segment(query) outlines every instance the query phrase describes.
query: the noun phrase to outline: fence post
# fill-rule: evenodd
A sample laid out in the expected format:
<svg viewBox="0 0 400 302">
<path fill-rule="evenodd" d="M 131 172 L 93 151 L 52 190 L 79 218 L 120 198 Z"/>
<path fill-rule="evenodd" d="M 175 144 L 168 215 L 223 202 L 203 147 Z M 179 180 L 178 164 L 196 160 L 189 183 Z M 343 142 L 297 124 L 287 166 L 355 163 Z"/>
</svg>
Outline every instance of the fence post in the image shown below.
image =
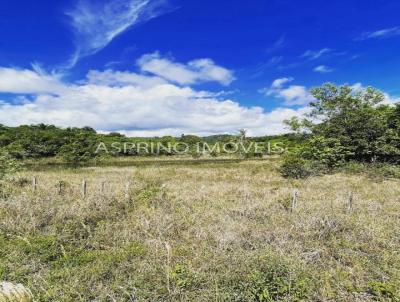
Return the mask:
<svg viewBox="0 0 400 302">
<path fill-rule="evenodd" d="M 58 194 L 61 195 L 62 195 L 62 190 L 63 182 L 61 181 L 59 181 L 58 188 Z"/>
<path fill-rule="evenodd" d="M 353 193 L 354 192 L 350 191 L 348 199 L 348 211 L 351 211 L 349 212 L 353 211 L 353 199 L 354 201 Z"/>
<path fill-rule="evenodd" d="M 292 194 L 292 198 L 291 211 L 295 211 L 294 210 L 296 207 L 297 206 L 298 192 L 297 190 L 294 190 Z"/>
<path fill-rule="evenodd" d="M 125 186 L 125 199 L 128 200 L 129 200 L 130 196 L 130 185 L 131 185 L 129 181 L 128 181 Z"/>
<path fill-rule="evenodd" d="M 167 288 L 168 292 L 171 292 L 170 285 L 170 275 L 171 267 L 170 269 L 171 262 L 172 250 L 171 245 L 167 242 L 165 242 L 165 246 L 167 254 L 166 269 L 166 276 Z"/>
<path fill-rule="evenodd" d="M 82 185 L 82 195 L 83 199 L 85 199 L 87 194 L 87 184 L 86 180 L 83 180 Z"/>
<path fill-rule="evenodd" d="M 34 193 L 35 192 L 37 191 L 37 177 L 35 177 L 37 176 L 33 177 L 32 184 Z"/>
<path fill-rule="evenodd" d="M 103 195 L 105 191 L 105 181 L 102 181 L 101 186 L 101 194 Z"/>
</svg>

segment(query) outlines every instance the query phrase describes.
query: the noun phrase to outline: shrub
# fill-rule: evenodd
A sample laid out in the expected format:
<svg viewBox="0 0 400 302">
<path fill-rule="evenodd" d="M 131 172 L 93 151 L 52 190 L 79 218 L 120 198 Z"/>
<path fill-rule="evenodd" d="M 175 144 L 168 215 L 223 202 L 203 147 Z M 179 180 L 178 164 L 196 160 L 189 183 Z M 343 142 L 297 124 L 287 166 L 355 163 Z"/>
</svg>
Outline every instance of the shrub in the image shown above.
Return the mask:
<svg viewBox="0 0 400 302">
<path fill-rule="evenodd" d="M 8 176 L 13 174 L 14 173 L 15 173 L 21 169 L 21 165 L 16 160 L 6 153 L 0 153 L 0 180 L 2 180 Z"/>
<path fill-rule="evenodd" d="M 345 162 L 346 158 L 352 154 L 347 148 L 343 147 L 338 139 L 332 138 L 326 138 L 321 136 L 318 136 L 311 138 L 307 145 L 300 150 L 300 156 L 305 159 L 310 160 L 317 161 L 324 165 L 330 169 L 340 166 Z"/>
<path fill-rule="evenodd" d="M 368 284 L 368 291 L 373 297 L 380 299 L 377 301 L 387 301 L 396 302 L 400 301 L 400 297 L 396 295 L 396 287 L 392 284 L 381 282 L 373 281 Z"/>
<path fill-rule="evenodd" d="M 380 177 L 391 178 L 400 178 L 400 166 L 393 165 L 389 164 L 377 164 L 376 166 L 375 164 L 375 169 L 371 169 L 373 170 L 370 172 L 374 174 L 371 176 L 377 177 L 382 176 Z"/>
<path fill-rule="evenodd" d="M 176 286 L 177 287 L 182 289 L 191 287 L 195 282 L 195 275 L 191 272 L 187 266 L 181 264 L 177 264 L 171 273 L 171 279 Z"/>
<path fill-rule="evenodd" d="M 307 301 L 309 296 L 310 283 L 308 278 L 290 268 L 289 265 L 278 259 L 275 259 L 251 274 L 250 294 L 252 301 L 263 302 L 291 301 L 294 302 Z"/>
<path fill-rule="evenodd" d="M 31 182 L 28 178 L 24 177 L 20 177 L 18 178 L 14 178 L 9 181 L 15 186 L 18 187 L 23 188 L 29 185 Z"/>
<path fill-rule="evenodd" d="M 309 166 L 307 161 L 295 155 L 292 154 L 285 157 L 283 162 L 279 169 L 280 172 L 283 177 L 288 178 L 293 178 L 298 179 L 305 178 L 309 177 L 312 173 Z"/>
<path fill-rule="evenodd" d="M 400 179 L 400 166 L 386 163 L 365 164 L 354 162 L 350 162 L 339 168 L 341 169 L 339 171 L 352 174 L 365 173 L 369 177 L 375 179 L 395 178 Z"/>
<path fill-rule="evenodd" d="M 193 159 L 197 159 L 201 157 L 202 155 L 202 153 L 197 151 L 196 149 L 192 149 L 190 152 L 190 154 Z"/>
<path fill-rule="evenodd" d="M 365 172 L 366 169 L 365 164 L 354 161 L 350 161 L 341 167 L 340 170 L 341 171 L 352 174 L 358 174 L 364 172 Z"/>
</svg>

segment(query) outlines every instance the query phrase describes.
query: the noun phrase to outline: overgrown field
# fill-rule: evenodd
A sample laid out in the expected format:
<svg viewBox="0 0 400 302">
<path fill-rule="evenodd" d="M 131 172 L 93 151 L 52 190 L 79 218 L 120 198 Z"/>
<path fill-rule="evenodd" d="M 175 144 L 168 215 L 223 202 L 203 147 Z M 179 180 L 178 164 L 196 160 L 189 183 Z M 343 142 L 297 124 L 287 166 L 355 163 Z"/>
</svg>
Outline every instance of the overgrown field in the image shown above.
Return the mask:
<svg viewBox="0 0 400 302">
<path fill-rule="evenodd" d="M 400 265 L 400 180 L 374 180 L 362 175 L 335 174 L 291 181 L 281 178 L 276 170 L 276 161 L 246 161 L 240 163 L 154 166 L 86 168 L 77 170 L 23 172 L 4 188 L 0 200 L 0 280 L 22 283 L 31 289 L 37 301 L 262 301 L 399 301 Z M 83 199 L 80 191 L 83 178 L 87 180 L 87 197 Z M 299 191 L 297 205 L 293 209 L 291 198 L 294 189 Z M 33 191 L 31 181 L 33 176 L 37 176 L 37 190 Z M 349 207 L 349 192 L 353 192 L 352 210 Z M 126 193 L 126 184 L 129 180 L 131 185 Z"/>
</svg>

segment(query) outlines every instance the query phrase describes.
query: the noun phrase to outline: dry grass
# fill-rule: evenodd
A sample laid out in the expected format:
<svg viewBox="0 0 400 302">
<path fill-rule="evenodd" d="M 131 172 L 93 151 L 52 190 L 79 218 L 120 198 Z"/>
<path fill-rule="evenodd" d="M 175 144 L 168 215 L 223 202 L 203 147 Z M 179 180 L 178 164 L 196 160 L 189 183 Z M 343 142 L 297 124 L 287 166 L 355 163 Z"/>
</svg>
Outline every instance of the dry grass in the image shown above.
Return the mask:
<svg viewBox="0 0 400 302">
<path fill-rule="evenodd" d="M 32 296 L 31 292 L 22 285 L 21 284 L 17 284 L 17 285 L 7 282 L 1 282 L 0 285 L 0 302 L 32 302 Z"/>
<path fill-rule="evenodd" d="M 400 180 L 373 181 L 362 176 L 338 174 L 291 182 L 280 177 L 275 170 L 276 162 L 247 162 L 215 165 L 207 164 L 192 166 L 146 166 L 138 168 L 90 168 L 75 170 L 36 172 L 26 172 L 19 176 L 30 180 L 35 174 L 38 178 L 37 193 L 33 192 L 29 183 L 17 182 L 5 189 L 5 195 L 0 201 L 0 279 L 27 284 L 33 291 L 37 301 L 399 301 L 400 267 Z M 290 199 L 293 189 L 299 190 L 298 206 L 291 212 Z M 81 199 L 80 186 L 83 179 L 88 180 L 88 197 Z M 354 193 L 353 209 L 348 211 L 348 195 L 350 191 Z M 125 183 L 131 181 L 129 198 L 125 198 Z M 59 180 L 66 182 L 59 196 L 57 185 Z M 106 181 L 104 194 L 100 193 L 101 184 Z"/>
</svg>

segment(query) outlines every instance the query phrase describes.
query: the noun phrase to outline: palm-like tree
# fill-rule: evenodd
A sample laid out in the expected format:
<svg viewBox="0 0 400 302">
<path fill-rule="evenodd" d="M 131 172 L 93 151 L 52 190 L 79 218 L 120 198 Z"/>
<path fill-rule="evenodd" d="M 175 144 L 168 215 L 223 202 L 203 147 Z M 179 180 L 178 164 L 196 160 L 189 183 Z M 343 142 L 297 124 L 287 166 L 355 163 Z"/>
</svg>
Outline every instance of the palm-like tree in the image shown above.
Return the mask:
<svg viewBox="0 0 400 302">
<path fill-rule="evenodd" d="M 239 138 L 242 142 L 243 141 L 246 139 L 247 131 L 246 129 L 240 129 L 239 132 Z"/>
</svg>

